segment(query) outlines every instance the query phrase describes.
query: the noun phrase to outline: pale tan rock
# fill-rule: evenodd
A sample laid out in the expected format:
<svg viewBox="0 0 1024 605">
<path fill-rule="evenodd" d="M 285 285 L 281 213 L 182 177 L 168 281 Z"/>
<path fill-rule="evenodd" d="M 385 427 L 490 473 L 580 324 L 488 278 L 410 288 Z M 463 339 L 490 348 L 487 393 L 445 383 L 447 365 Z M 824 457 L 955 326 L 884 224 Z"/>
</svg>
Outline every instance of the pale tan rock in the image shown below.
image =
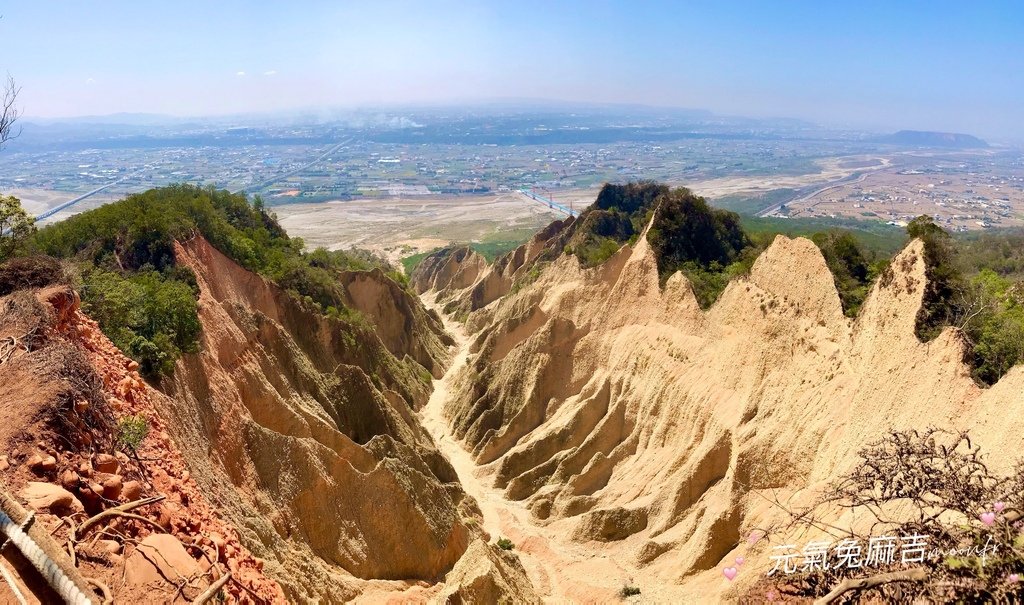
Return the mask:
<svg viewBox="0 0 1024 605">
<path fill-rule="evenodd" d="M 155 533 L 145 538 L 125 559 L 125 578 L 128 584 L 137 587 L 142 587 L 152 583 L 165 584 L 169 581 L 178 582 L 191 578 L 201 571 L 199 565 L 188 553 L 180 541 L 172 535 Z"/>
<path fill-rule="evenodd" d="M 536 593 L 518 557 L 512 552 L 500 550 L 479 540 L 473 540 L 466 552 L 445 578 L 445 586 L 438 600 L 442 603 L 487 604 L 495 603 L 540 604 L 541 600 Z"/>
<path fill-rule="evenodd" d="M 37 511 L 49 512 L 59 515 L 80 512 L 84 510 L 82 503 L 70 492 L 57 485 L 43 482 L 29 482 L 21 493 L 21 497 L 26 501 L 29 507 Z"/>
<path fill-rule="evenodd" d="M 453 376 L 442 414 L 456 441 L 470 451 L 486 481 L 545 519 L 542 527 L 519 527 L 543 546 L 530 553 L 553 578 L 551 600 L 609 600 L 624 578 L 605 580 L 602 574 L 628 573 L 654 602 L 731 602 L 770 565 L 763 550 L 753 550 L 743 538 L 750 528 L 785 524 L 786 512 L 756 494 L 780 494 L 790 509 L 812 505 L 822 489 L 857 462 L 860 449 L 889 432 L 935 426 L 955 431 L 967 429 L 1001 472 L 1011 472 L 1024 430 L 1024 366 L 1013 369 L 991 388 L 979 389 L 964 364 L 963 337 L 950 327 L 928 344 L 916 339 L 915 324 L 927 282 L 921 241 L 910 242 L 875 285 L 855 321 L 844 316 L 833 278 L 818 248 L 808 239 L 779 236 L 760 256 L 747 276 L 733 280 L 710 310 L 701 310 L 684 273 L 659 280 L 657 260 L 645 237 L 619 251 L 598 268 L 583 268 L 575 256 L 561 255 L 539 267 L 531 282 L 512 292 L 504 272 L 529 246 L 484 271 L 472 285 L 437 291 L 439 307 L 467 312 L 469 353 Z M 439 258 L 434 274 L 414 275 L 414 283 L 430 286 L 452 277 Z M 721 567 L 741 555 L 747 562 L 736 582 L 723 581 Z M 866 515 L 838 511 L 828 522 L 847 525 Z M 568 536 L 588 543 L 561 545 Z M 787 536 L 797 544 L 809 536 Z M 583 556 L 564 555 L 583 547 Z"/>
</svg>

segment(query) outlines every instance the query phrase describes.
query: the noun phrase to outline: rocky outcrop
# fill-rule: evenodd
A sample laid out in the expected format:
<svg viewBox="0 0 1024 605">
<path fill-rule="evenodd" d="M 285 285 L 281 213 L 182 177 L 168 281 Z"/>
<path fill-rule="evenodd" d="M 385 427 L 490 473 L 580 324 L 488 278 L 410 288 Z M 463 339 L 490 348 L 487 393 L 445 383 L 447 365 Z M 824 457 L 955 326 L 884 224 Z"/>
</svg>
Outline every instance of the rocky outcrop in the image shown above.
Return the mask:
<svg viewBox="0 0 1024 605">
<path fill-rule="evenodd" d="M 22 524 L 30 511 L 37 513 L 29 533 L 82 590 L 91 593 L 95 584 L 86 584 L 85 576 L 102 583 L 117 602 L 146 601 L 187 602 L 202 593 L 213 580 L 230 571 L 234 580 L 223 587 L 222 597 L 233 602 L 254 598 L 267 602 L 285 602 L 280 585 L 262 573 L 262 564 L 240 543 L 235 528 L 217 513 L 191 476 L 181 452 L 167 434 L 164 421 L 153 405 L 160 395 L 139 377 L 138 364 L 121 354 L 80 309 L 78 295 L 67 285 L 21 288 L 0 299 L 0 395 L 4 402 L 0 432 L 0 503 L 7 514 Z M 126 559 L 138 558 L 139 544 L 177 544 L 177 556 L 190 573 L 187 585 L 180 586 L 161 577 L 136 582 Z M 46 603 L 60 600 L 11 547 L 3 554 L 16 571 L 20 588 Z M 137 457 L 128 457 L 118 441 L 121 421 L 139 422 L 147 434 L 134 446 Z M 131 509 L 132 518 L 114 516 L 86 525 L 82 520 L 111 508 L 125 505 L 144 497 L 150 499 Z M 64 545 L 73 545 L 74 558 L 67 557 Z M 161 546 L 153 552 L 171 557 Z"/>
<path fill-rule="evenodd" d="M 485 307 L 509 293 L 519 279 L 521 284 L 536 276 L 528 274 L 532 267 L 535 273 L 536 267 L 542 256 L 550 260 L 559 254 L 575 223 L 575 219 L 571 217 L 564 220 L 555 221 L 536 233 L 528 242 L 499 257 L 488 266 L 482 256 L 467 247 L 442 249 L 426 257 L 412 273 L 411 282 L 418 293 L 434 292 L 447 313 L 462 316 Z"/>
<path fill-rule="evenodd" d="M 444 330 L 440 319 L 436 314 L 428 312 L 418 299 L 384 274 L 379 268 L 371 271 L 347 271 L 340 274 L 340 281 L 347 295 L 347 302 L 370 321 L 378 338 L 395 357 L 403 359 L 407 356 L 428 370 L 435 379 L 443 374 L 448 356 L 448 348 L 455 343 Z"/>
<path fill-rule="evenodd" d="M 511 552 L 493 548 L 477 539 L 470 546 L 465 556 L 446 577 L 446 585 L 436 601 L 447 604 L 475 604 L 512 603 L 528 605 L 541 603 L 527 578 L 526 573 L 515 554 Z"/>
<path fill-rule="evenodd" d="M 226 573 L 233 574 L 220 593 L 230 602 L 325 602 L 438 599 L 441 591 L 456 601 L 536 600 L 516 558 L 486 543 L 478 504 L 464 493 L 449 462 L 439 453 L 416 413 L 432 391 L 431 377 L 446 370 L 452 338 L 443 331 L 439 316 L 380 271 L 343 273 L 338 278 L 355 313 L 350 321 L 330 319 L 302 300 L 242 268 L 199 237 L 176 246 L 176 262 L 196 274 L 203 334 L 200 352 L 181 357 L 172 375 L 154 388 L 140 378 L 138 364 L 125 357 L 78 308 L 78 296 L 68 286 L 22 288 L 0 299 L 0 382 L 5 401 L 18 401 L 0 410 L 0 472 L 4 485 L 44 518 L 39 535 L 74 542 L 73 525 L 57 520 L 144 498 L 128 522 L 114 516 L 117 532 L 97 533 L 106 524 L 94 525 L 77 547 L 78 563 L 56 554 L 85 590 L 90 590 L 80 572 L 106 583 L 117 601 L 189 601 Z M 138 460 L 127 457 L 117 439 L 123 421 L 142 422 L 147 434 L 137 445 Z M 46 602 L 46 586 L 25 586 Z M 36 578 L 29 570 L 18 582 Z"/>
<path fill-rule="evenodd" d="M 433 253 L 424 258 L 413 272 L 410 278 L 411 283 L 417 293 L 421 293 L 431 290 L 459 290 L 472 285 L 486 268 L 487 262 L 482 256 L 466 246 L 452 248 L 446 248 Z"/>
<path fill-rule="evenodd" d="M 919 343 L 913 329 L 926 280 L 921 242 L 914 241 L 893 260 L 890 274 L 876 284 L 856 321 L 845 318 L 829 271 L 817 247 L 807 239 L 778 237 L 756 262 L 748 277 L 735 279 L 709 311 L 701 311 L 683 274 L 675 274 L 660 288 L 656 261 L 644 237 L 595 268 L 585 269 L 570 255 L 562 254 L 545 264 L 533 263 L 536 275 L 485 307 L 473 306 L 469 288 L 441 293 L 475 309 L 465 322 L 474 333 L 471 354 L 455 382 L 457 392 L 444 409 L 454 432 L 508 498 L 525 502 L 537 522 L 569 535 L 603 556 L 629 560 L 665 584 L 696 586 L 718 593 L 727 587 L 716 568 L 726 557 L 744 553 L 743 531 L 785 518 L 784 511 L 765 502 L 783 497 L 791 508 L 810 503 L 821 486 L 852 466 L 858 450 L 891 428 L 968 427 L 1001 468 L 1011 465 L 1024 423 L 1024 399 L 1024 368 L 1016 368 L 991 389 L 981 390 L 970 378 L 961 337 L 952 327 L 931 343 Z M 421 281 L 433 283 L 427 267 Z"/>
</svg>

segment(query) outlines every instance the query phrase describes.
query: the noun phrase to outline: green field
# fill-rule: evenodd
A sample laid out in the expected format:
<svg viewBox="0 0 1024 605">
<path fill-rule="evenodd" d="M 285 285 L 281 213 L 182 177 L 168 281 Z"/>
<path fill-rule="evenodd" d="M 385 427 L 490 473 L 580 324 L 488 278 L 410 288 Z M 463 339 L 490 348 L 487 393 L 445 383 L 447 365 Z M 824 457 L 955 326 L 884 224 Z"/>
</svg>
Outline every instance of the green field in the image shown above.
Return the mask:
<svg viewBox="0 0 1024 605">
<path fill-rule="evenodd" d="M 780 203 L 788 202 L 796 197 L 796 190 L 784 188 L 770 191 L 759 196 L 741 195 L 731 195 L 708 200 L 713 206 L 735 212 L 741 215 L 755 215 L 759 212 Z"/>
<path fill-rule="evenodd" d="M 537 231 L 531 228 L 523 228 L 497 232 L 484 237 L 480 242 L 455 243 L 451 246 L 466 245 L 480 254 L 490 263 L 500 256 L 527 242 Z M 406 275 L 410 275 L 415 268 L 424 258 L 441 248 L 415 254 L 400 259 Z"/>
<path fill-rule="evenodd" d="M 741 223 L 750 234 L 782 234 L 792 237 L 809 237 L 814 234 L 835 229 L 850 231 L 867 249 L 885 256 L 893 256 L 906 244 L 908 238 L 904 228 L 888 225 L 879 221 L 849 219 L 815 218 L 802 218 L 790 219 L 769 217 L 765 218 L 742 216 Z"/>
</svg>

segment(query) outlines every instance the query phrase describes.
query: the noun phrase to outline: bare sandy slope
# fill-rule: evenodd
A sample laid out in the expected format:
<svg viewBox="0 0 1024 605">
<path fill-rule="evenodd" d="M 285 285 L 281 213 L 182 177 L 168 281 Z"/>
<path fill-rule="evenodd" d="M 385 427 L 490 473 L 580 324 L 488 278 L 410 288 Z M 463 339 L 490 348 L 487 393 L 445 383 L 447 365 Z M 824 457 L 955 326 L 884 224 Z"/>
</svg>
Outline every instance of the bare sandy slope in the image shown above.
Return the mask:
<svg viewBox="0 0 1024 605">
<path fill-rule="evenodd" d="M 826 262 L 812 241 L 779 237 L 758 259 L 748 277 L 734 280 L 711 309 L 701 311 L 682 273 L 660 287 L 653 253 L 643 237 L 595 269 L 583 269 L 572 255 L 561 255 L 529 281 L 525 264 L 515 274 L 526 284 L 491 303 L 473 304 L 478 286 L 492 277 L 492 268 L 479 275 L 475 284 L 441 293 L 446 308 L 453 299 L 469 309 L 470 349 L 450 371 L 431 406 L 441 405 L 450 431 L 470 453 L 476 473 L 447 435 L 440 446 L 453 459 L 466 490 L 485 501 L 485 515 L 498 512 L 498 529 L 518 544 L 538 591 L 553 601 L 609 601 L 629 576 L 653 602 L 713 602 L 734 600 L 770 567 L 770 546 L 784 539 L 801 545 L 820 536 L 776 534 L 770 542 L 747 543 L 749 532 L 788 520 L 787 511 L 812 503 L 824 487 L 855 465 L 858 450 L 893 429 L 969 428 L 995 468 L 1006 472 L 1019 454 L 1024 418 L 1024 368 L 1016 368 L 990 389 L 979 389 L 971 380 L 960 335 L 952 328 L 930 343 L 919 343 L 913 331 L 927 281 L 920 240 L 908 245 L 876 285 L 855 322 L 845 317 Z M 746 561 L 733 583 L 721 571 L 739 557 Z M 851 526 L 859 520 L 855 511 L 832 519 L 838 527 Z"/>
<path fill-rule="evenodd" d="M 354 246 L 378 251 L 394 259 L 417 252 L 428 251 L 452 242 L 469 242 L 502 237 L 506 233 L 519 231 L 525 234 L 540 229 L 561 215 L 516 193 L 482 196 L 427 196 L 408 198 L 360 200 L 305 204 L 292 204 L 274 207 L 283 227 L 293 236 L 302 237 L 310 247 L 322 246 L 332 249 L 346 249 Z"/>
<path fill-rule="evenodd" d="M 626 560 L 597 553 L 593 549 L 572 540 L 566 526 L 545 526 L 537 522 L 524 502 L 507 499 L 501 489 L 494 487 L 494 466 L 478 466 L 470 453 L 452 436 L 443 409 L 454 396 L 453 381 L 469 357 L 470 341 L 462 325 L 446 318 L 445 327 L 456 340 L 457 348 L 452 363 L 444 377 L 433 381 L 434 388 L 428 403 L 420 411 L 420 420 L 454 468 L 466 493 L 476 499 L 484 516 L 483 528 L 495 541 L 502 536 L 510 539 L 538 595 L 547 602 L 606 602 L 627 585 L 644 587 L 641 597 L 634 597 L 630 602 L 676 602 L 693 601 L 701 592 L 662 582 Z M 435 300 L 436 292 L 430 292 L 424 298 L 425 306 L 441 312 Z"/>
</svg>

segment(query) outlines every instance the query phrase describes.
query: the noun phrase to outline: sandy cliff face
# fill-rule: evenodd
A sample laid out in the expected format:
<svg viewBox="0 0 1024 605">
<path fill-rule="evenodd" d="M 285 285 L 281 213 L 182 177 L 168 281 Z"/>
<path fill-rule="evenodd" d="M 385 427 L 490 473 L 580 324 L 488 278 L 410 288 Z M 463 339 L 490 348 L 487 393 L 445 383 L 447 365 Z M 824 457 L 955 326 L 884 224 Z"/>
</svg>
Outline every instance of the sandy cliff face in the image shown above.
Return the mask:
<svg viewBox="0 0 1024 605">
<path fill-rule="evenodd" d="M 442 601 L 447 602 L 537 601 L 515 554 L 499 551 L 482 527 L 478 504 L 464 493 L 456 473 L 422 425 L 419 412 L 449 365 L 451 339 L 438 315 L 379 271 L 340 275 L 350 303 L 366 320 L 344 322 L 327 318 L 256 274 L 246 271 L 200 237 L 176 246 L 176 262 L 193 270 L 200 290 L 201 352 L 183 357 L 156 389 L 141 380 L 135 363 L 125 357 L 77 307 L 77 295 L 67 286 L 0 297 L 0 371 L 6 399 L 24 402 L 4 409 L 0 432 L 0 474 L 6 491 L 25 488 L 28 508 L 42 507 L 30 479 L 48 478 L 63 507 L 96 512 L 99 490 L 109 499 L 107 482 L 141 479 L 143 495 L 160 494 L 166 499 L 136 510 L 152 522 L 131 528 L 123 550 L 98 552 L 93 539 L 83 571 L 109 581 L 118 602 L 158 598 L 161 570 L 144 569 L 147 556 L 178 561 L 190 576 L 189 583 L 165 600 L 189 600 L 228 570 L 235 576 L 224 592 L 232 602 Z M 89 451 L 112 451 L 116 419 L 142 413 L 151 430 L 139 451 L 145 464 L 129 469 L 94 471 Z M 45 586 L 29 588 L 46 601 Z M 19 335 L 18 347 L 9 346 L 7 335 Z M 43 447 L 51 439 L 66 444 Z M 172 594 L 177 585 L 163 582 Z"/>
<path fill-rule="evenodd" d="M 413 358 L 440 365 L 444 362 L 441 330 L 426 322 L 410 327 L 410 308 L 397 308 L 398 295 L 386 304 L 370 302 L 389 287 L 371 279 L 350 278 L 350 289 L 375 323 L 409 327 L 404 337 L 378 336 L 371 328 L 343 324 L 299 307 L 285 292 L 233 263 L 200 238 L 177 247 L 177 260 L 195 270 L 201 292 L 202 353 L 180 361 L 164 402 L 174 436 L 193 461 L 194 475 L 239 527 L 255 552 L 268 560 L 267 572 L 280 579 L 291 599 L 342 600 L 353 598 L 368 580 L 436 580 L 452 567 L 467 548 L 470 536 L 459 510 L 464 498 L 452 470 L 414 418 L 413 409 L 425 403 L 430 382 Z"/>
<path fill-rule="evenodd" d="M 416 291 L 420 293 L 430 290 L 462 289 L 473 284 L 486 269 L 487 265 L 485 259 L 479 254 L 467 247 L 460 247 L 449 249 L 445 249 L 426 257 L 421 263 L 423 270 L 414 272 L 411 278 L 411 282 Z"/>
<path fill-rule="evenodd" d="M 375 333 L 388 350 L 397 358 L 403 359 L 407 356 L 427 369 L 434 378 L 439 378 L 444 372 L 448 356 L 448 348 L 455 343 L 444 330 L 440 318 L 434 313 L 427 312 L 416 298 L 391 279 L 386 278 L 379 268 L 369 272 L 344 272 L 340 279 L 346 291 L 349 304 L 364 315 L 372 323 Z"/>
<path fill-rule="evenodd" d="M 560 221 L 555 221 L 534 235 L 527 243 L 500 257 L 492 265 L 487 265 L 483 257 L 468 247 L 441 250 L 425 258 L 412 273 L 411 282 L 418 293 L 433 292 L 447 313 L 463 315 L 484 307 L 508 293 L 516 279 L 524 277 L 524 273 L 533 266 L 541 255 L 562 247 L 555 242 L 564 239 L 575 219 L 570 218 Z"/>
<path fill-rule="evenodd" d="M 959 334 L 950 328 L 932 343 L 919 343 L 913 332 L 925 282 L 921 243 L 911 242 L 876 286 L 855 323 L 844 316 L 832 278 L 818 249 L 809 240 L 780 237 L 759 258 L 748 277 L 733 281 L 709 312 L 701 311 L 682 273 L 674 276 L 660 289 L 655 258 L 644 237 L 595 269 L 582 269 L 575 258 L 564 254 L 490 304 L 473 293 L 502 269 L 485 269 L 474 283 L 444 290 L 439 298 L 474 311 L 465 324 L 473 331 L 471 353 L 455 381 L 455 393 L 444 409 L 454 434 L 471 450 L 487 480 L 530 509 L 535 523 L 603 555 L 624 562 L 663 598 L 723 598 L 758 574 L 745 571 L 733 586 L 716 569 L 729 557 L 748 555 L 755 571 L 768 563 L 767 554 L 749 553 L 744 534 L 784 516 L 770 501 L 778 498 L 794 507 L 809 503 L 821 486 L 850 467 L 859 448 L 880 437 L 888 428 L 967 427 L 999 466 L 1006 467 L 1019 450 L 1024 422 L 1024 368 L 1017 367 L 991 389 L 981 390 L 971 380 Z M 424 266 L 417 284 L 445 283 Z"/>
</svg>

